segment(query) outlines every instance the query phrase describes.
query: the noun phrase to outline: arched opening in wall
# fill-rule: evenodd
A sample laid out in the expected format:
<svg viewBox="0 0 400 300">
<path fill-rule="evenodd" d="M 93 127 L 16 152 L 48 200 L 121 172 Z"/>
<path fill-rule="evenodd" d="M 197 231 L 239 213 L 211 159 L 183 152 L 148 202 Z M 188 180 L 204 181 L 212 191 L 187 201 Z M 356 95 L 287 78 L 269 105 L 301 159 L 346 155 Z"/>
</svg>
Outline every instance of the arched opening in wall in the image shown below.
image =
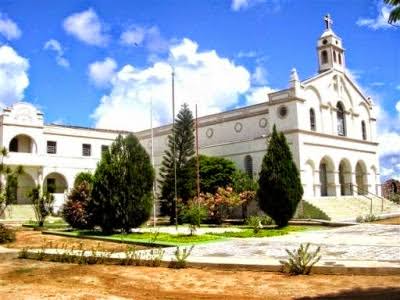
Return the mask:
<svg viewBox="0 0 400 300">
<path fill-rule="evenodd" d="M 244 163 L 245 171 L 248 176 L 253 179 L 253 160 L 251 156 L 250 155 L 246 155 L 244 159 Z"/>
<path fill-rule="evenodd" d="M 339 52 L 338 56 L 339 64 L 342 65 L 342 56 Z"/>
<path fill-rule="evenodd" d="M 338 102 L 336 107 L 337 109 L 337 129 L 338 135 L 342 136 L 346 136 L 346 128 L 345 111 L 342 102 Z"/>
<path fill-rule="evenodd" d="M 306 181 L 302 184 L 305 186 L 304 191 L 304 195 L 309 197 L 313 197 L 315 196 L 314 187 L 314 176 L 315 166 L 313 161 L 309 160 L 308 160 L 305 165 L 304 172 L 304 181 Z"/>
<path fill-rule="evenodd" d="M 351 172 L 351 166 L 348 160 L 346 159 L 342 159 L 339 165 L 339 176 L 340 192 L 342 196 L 349 195 L 353 194 L 352 193 L 352 181 L 351 177 L 352 173 Z"/>
<path fill-rule="evenodd" d="M 31 202 L 28 196 L 29 192 L 31 192 L 33 188 L 37 187 L 36 186 L 35 182 L 31 175 L 30 175 L 26 173 L 21 173 L 23 174 L 18 175 L 18 179 L 17 182 L 18 182 L 16 195 L 17 197 L 17 204 L 31 204 Z"/>
<path fill-rule="evenodd" d="M 333 52 L 334 61 L 336 64 L 337 60 L 337 55 L 336 51 Z"/>
<path fill-rule="evenodd" d="M 364 162 L 360 161 L 358 161 L 356 165 L 355 171 L 356 173 L 356 178 L 357 194 L 359 195 L 363 195 L 367 194 L 368 190 L 367 171 L 366 167 Z"/>
<path fill-rule="evenodd" d="M 63 194 L 68 188 L 67 182 L 65 178 L 62 174 L 55 172 L 48 174 L 45 178 L 43 184 L 43 190 L 53 194 Z"/>
<path fill-rule="evenodd" d="M 313 108 L 311 108 L 309 114 L 310 112 L 310 128 L 312 131 L 316 131 L 316 125 L 315 112 Z"/>
<path fill-rule="evenodd" d="M 362 137 L 363 140 L 367 140 L 366 126 L 365 121 L 361 121 L 361 125 Z"/>
<path fill-rule="evenodd" d="M 35 153 L 37 152 L 37 147 L 35 142 L 31 137 L 27 135 L 22 134 L 16 136 L 12 139 L 11 140 L 9 144 L 9 151 L 12 152 Z"/>
<path fill-rule="evenodd" d="M 336 192 L 335 190 L 334 175 L 334 165 L 332 159 L 326 156 L 321 160 L 319 167 L 319 174 L 320 186 L 321 196 L 335 196 Z"/>
<path fill-rule="evenodd" d="M 390 193 L 391 195 L 396 194 L 398 193 L 398 189 L 396 183 L 394 182 L 391 183 Z"/>
<path fill-rule="evenodd" d="M 328 52 L 325 50 L 324 49 L 321 53 L 321 63 L 324 64 L 328 63 Z"/>
</svg>

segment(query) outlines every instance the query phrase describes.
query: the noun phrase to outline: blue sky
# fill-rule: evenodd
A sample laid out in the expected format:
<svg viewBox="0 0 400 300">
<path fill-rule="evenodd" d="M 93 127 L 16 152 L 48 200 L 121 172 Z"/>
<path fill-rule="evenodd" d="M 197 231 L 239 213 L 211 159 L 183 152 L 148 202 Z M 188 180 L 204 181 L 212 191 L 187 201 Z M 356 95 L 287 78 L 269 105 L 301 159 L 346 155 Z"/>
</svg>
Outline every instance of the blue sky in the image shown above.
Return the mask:
<svg viewBox="0 0 400 300">
<path fill-rule="evenodd" d="M 133 1 L 43 1 L 12 1 L 0 0 L 0 102 L 5 105 L 24 99 L 35 104 L 44 112 L 47 123 L 55 122 L 67 124 L 138 130 L 149 127 L 149 100 L 153 100 L 155 124 L 162 124 L 170 120 L 169 103 L 170 99 L 169 80 L 172 64 L 176 71 L 177 102 L 198 103 L 200 115 L 265 101 L 267 92 L 287 87 L 290 69 L 296 67 L 302 80 L 313 75 L 317 72 L 316 42 L 323 30 L 323 17 L 328 11 L 334 20 L 333 29 L 344 40 L 347 68 L 367 94 L 371 95 L 379 110 L 382 174 L 387 177 L 400 175 L 400 29 L 386 23 L 388 8 L 379 0 L 269 0 L 157 1 L 153 0 Z"/>
</svg>

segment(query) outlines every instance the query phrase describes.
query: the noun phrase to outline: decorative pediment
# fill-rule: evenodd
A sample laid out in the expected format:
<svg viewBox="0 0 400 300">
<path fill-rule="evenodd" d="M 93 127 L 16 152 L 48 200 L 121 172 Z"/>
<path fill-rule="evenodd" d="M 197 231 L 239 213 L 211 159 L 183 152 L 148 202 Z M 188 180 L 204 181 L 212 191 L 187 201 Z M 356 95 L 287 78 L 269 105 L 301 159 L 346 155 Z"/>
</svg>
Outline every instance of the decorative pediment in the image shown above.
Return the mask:
<svg viewBox="0 0 400 300">
<path fill-rule="evenodd" d="M 29 103 L 23 102 L 18 102 L 11 107 L 3 110 L 3 123 L 6 123 L 20 125 L 43 126 L 43 115 L 36 107 Z"/>
</svg>

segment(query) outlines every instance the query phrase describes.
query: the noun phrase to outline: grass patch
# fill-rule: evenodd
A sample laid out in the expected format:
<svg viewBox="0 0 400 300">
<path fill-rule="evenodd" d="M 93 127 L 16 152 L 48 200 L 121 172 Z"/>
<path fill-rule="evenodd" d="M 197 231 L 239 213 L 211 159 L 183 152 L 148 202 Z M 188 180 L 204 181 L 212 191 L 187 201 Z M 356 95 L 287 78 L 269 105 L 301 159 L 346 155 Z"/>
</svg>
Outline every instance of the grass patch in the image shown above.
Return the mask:
<svg viewBox="0 0 400 300">
<path fill-rule="evenodd" d="M 50 222 L 46 221 L 43 226 L 42 228 L 47 229 L 63 229 L 69 227 L 69 225 L 62 220 L 57 220 L 53 222 Z M 34 228 L 39 228 L 39 226 L 37 222 L 31 220 L 26 222 L 22 225 L 25 227 Z"/>
<path fill-rule="evenodd" d="M 273 228 L 261 229 L 256 235 L 253 231 L 253 229 L 243 229 L 242 231 L 236 232 L 229 232 L 229 231 L 221 233 L 212 233 L 212 235 L 217 236 L 219 236 L 229 238 L 241 238 L 264 237 L 268 237 L 279 236 L 288 234 L 292 232 L 297 232 L 306 230 L 311 229 L 311 228 L 306 226 L 288 226 L 283 228 L 277 229 Z M 315 227 L 312 228 L 313 229 L 315 229 Z"/>
<path fill-rule="evenodd" d="M 297 218 L 304 219 L 312 219 L 327 220 L 331 220 L 327 214 L 315 206 L 311 204 L 306 201 L 303 201 L 303 207 L 304 213 L 302 214 L 300 210 L 301 206 L 300 204 L 298 205 L 297 210 L 295 215 Z"/>
</svg>

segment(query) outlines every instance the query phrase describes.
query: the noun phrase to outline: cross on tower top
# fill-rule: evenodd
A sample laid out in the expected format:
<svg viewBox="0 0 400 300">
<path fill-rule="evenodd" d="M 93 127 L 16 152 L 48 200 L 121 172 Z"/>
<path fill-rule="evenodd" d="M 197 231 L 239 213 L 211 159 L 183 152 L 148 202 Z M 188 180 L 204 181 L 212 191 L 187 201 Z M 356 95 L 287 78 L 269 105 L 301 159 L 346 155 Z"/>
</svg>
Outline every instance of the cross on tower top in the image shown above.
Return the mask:
<svg viewBox="0 0 400 300">
<path fill-rule="evenodd" d="M 330 30 L 332 26 L 333 22 L 332 18 L 331 18 L 330 14 L 327 14 L 324 18 L 326 29 L 326 30 Z"/>
</svg>

